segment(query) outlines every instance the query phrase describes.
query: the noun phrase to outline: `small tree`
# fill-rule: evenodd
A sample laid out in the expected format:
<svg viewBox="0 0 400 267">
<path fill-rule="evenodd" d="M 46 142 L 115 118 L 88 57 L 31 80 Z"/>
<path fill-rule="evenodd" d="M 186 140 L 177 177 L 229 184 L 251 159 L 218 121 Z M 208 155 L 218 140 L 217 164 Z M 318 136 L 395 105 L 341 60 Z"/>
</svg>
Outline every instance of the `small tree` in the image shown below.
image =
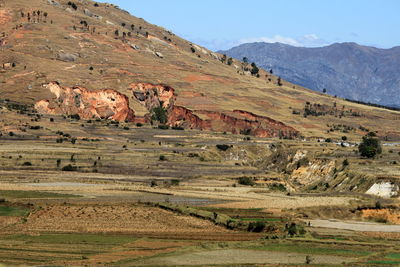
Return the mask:
<svg viewBox="0 0 400 267">
<path fill-rule="evenodd" d="M 278 86 L 282 86 L 282 84 L 281 77 L 278 77 L 277 82 Z"/>
<path fill-rule="evenodd" d="M 165 109 L 161 106 L 158 107 L 154 108 L 153 107 L 152 113 L 152 117 L 150 118 L 154 121 L 158 121 L 162 124 L 165 124 L 168 120 L 167 114 Z"/>
<path fill-rule="evenodd" d="M 377 137 L 376 139 L 376 134 L 372 132 L 371 132 L 364 136 L 361 143 L 358 148 L 359 152 L 362 157 L 371 158 L 375 157 L 376 155 L 381 153 L 382 151 L 381 144 L 380 146 L 380 142 Z"/>
<path fill-rule="evenodd" d="M 259 73 L 259 69 L 255 63 L 254 62 L 251 64 L 252 68 L 251 71 L 250 71 L 252 75 L 257 75 Z"/>
<path fill-rule="evenodd" d="M 221 63 L 222 61 L 224 64 L 225 60 L 226 62 L 227 56 L 224 54 L 221 59 Z"/>
<path fill-rule="evenodd" d="M 296 223 L 291 223 L 289 227 L 288 226 L 287 231 L 289 236 L 293 236 L 297 235 L 297 227 Z"/>
</svg>

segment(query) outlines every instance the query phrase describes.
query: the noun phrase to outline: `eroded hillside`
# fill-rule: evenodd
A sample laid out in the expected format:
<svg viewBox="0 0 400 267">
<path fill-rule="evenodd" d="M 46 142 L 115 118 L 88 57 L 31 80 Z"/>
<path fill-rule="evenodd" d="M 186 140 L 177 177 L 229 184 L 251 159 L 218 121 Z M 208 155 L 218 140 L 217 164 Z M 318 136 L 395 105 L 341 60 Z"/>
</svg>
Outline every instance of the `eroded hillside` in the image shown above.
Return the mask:
<svg viewBox="0 0 400 267">
<path fill-rule="evenodd" d="M 169 125 L 197 129 L 249 134 L 264 137 L 333 137 L 339 139 L 344 133 L 357 139 L 368 131 L 378 131 L 378 135 L 392 139 L 399 139 L 398 119 L 400 113 L 359 105 L 317 93 L 286 82 L 262 70 L 252 76 L 250 64 L 230 59 L 184 40 L 165 29 L 148 23 L 142 19 L 133 16 L 113 5 L 97 3 L 91 1 L 35 0 L 27 2 L 20 0 L 6 0 L 0 14 L 1 33 L 0 42 L 2 68 L 1 73 L 1 98 L 37 106 L 40 112 L 79 114 L 84 118 L 101 118 L 121 120 L 131 120 L 135 117 L 147 123 L 151 117 L 152 108 L 162 105 L 167 111 Z M 159 83 L 175 90 L 172 103 L 165 102 L 165 96 L 159 95 L 142 103 L 143 96 L 134 93 L 134 84 L 149 84 L 155 88 Z M 56 81 L 64 88 L 72 88 L 73 94 L 64 99 L 59 98 L 43 85 Z M 116 104 L 105 103 L 104 98 L 116 98 Z M 115 96 L 92 96 L 100 93 L 114 94 Z M 77 90 L 79 91 L 79 108 L 76 100 Z M 323 107 L 328 112 L 318 112 L 319 107 Z"/>
</svg>

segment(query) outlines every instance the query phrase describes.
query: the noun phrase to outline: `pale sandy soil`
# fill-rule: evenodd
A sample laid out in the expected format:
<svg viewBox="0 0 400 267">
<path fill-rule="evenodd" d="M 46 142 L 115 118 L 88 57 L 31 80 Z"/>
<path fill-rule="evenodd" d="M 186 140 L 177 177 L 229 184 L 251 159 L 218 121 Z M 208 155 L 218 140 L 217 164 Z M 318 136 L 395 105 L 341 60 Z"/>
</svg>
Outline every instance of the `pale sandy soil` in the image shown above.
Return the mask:
<svg viewBox="0 0 400 267">
<path fill-rule="evenodd" d="M 311 226 L 314 227 L 330 228 L 337 229 L 349 230 L 363 232 L 393 232 L 400 233 L 400 225 L 391 225 L 375 223 L 367 222 L 348 221 L 330 220 L 310 220 Z"/>
</svg>

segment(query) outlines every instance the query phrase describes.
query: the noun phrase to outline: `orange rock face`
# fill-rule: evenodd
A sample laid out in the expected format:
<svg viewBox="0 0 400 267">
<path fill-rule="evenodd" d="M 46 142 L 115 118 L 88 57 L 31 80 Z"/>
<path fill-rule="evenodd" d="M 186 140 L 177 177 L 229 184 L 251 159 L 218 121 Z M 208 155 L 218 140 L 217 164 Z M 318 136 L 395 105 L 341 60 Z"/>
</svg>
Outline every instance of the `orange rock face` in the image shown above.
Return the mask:
<svg viewBox="0 0 400 267">
<path fill-rule="evenodd" d="M 166 109 L 167 109 L 173 106 L 176 98 L 174 89 L 168 86 L 164 85 L 157 85 L 146 83 L 134 83 L 130 85 L 130 86 L 135 98 L 145 105 L 150 112 L 153 108 L 161 106 Z"/>
<path fill-rule="evenodd" d="M 385 209 L 364 209 L 366 210 L 362 210 L 362 217 L 364 218 L 386 222 L 384 221 L 394 224 L 400 224 L 400 212 L 399 210 Z"/>
<path fill-rule="evenodd" d="M 56 82 L 52 82 L 43 86 L 47 88 L 55 95 L 55 100 L 42 100 L 36 103 L 35 106 L 36 110 L 40 113 L 47 114 L 73 115 L 78 114 L 81 118 L 88 119 L 96 118 L 109 119 L 120 121 L 134 121 L 134 112 L 129 107 L 129 101 L 128 97 L 114 90 L 102 90 L 90 91 L 82 87 L 62 87 Z"/>
</svg>

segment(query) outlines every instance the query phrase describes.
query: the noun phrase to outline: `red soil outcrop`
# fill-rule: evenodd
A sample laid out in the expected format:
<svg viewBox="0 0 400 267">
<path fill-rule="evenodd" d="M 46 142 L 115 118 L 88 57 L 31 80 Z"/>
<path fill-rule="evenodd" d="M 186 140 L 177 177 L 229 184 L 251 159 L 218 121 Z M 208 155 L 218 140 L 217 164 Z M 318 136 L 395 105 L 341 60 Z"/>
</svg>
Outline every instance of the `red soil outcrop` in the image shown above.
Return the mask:
<svg viewBox="0 0 400 267">
<path fill-rule="evenodd" d="M 36 110 L 40 113 L 47 114 L 74 115 L 76 114 L 85 119 L 99 118 L 106 119 L 110 119 L 118 121 L 134 121 L 134 114 L 133 110 L 129 108 L 129 101 L 128 97 L 114 90 L 107 89 L 103 90 L 90 91 L 85 88 L 77 86 L 72 88 L 68 87 L 62 87 L 56 82 L 52 82 L 43 86 L 47 88 L 57 97 L 53 100 L 42 100 L 36 103 L 35 106 Z"/>
<path fill-rule="evenodd" d="M 154 108 L 162 106 L 166 111 L 168 118 L 167 124 L 171 126 L 177 126 L 194 129 L 231 132 L 235 134 L 246 134 L 261 137 L 272 137 L 293 138 L 298 136 L 299 132 L 293 128 L 270 118 L 261 116 L 245 111 L 239 110 L 235 110 L 230 114 L 219 112 L 203 110 L 197 111 L 193 111 L 181 106 L 174 105 L 176 99 L 175 90 L 169 86 L 163 85 L 157 85 L 146 83 L 131 84 L 130 88 L 133 92 L 133 97 L 140 101 L 150 112 Z M 205 115 L 209 119 L 202 119 L 194 113 Z"/>
<path fill-rule="evenodd" d="M 210 118 L 212 124 L 211 128 L 220 131 L 224 131 L 231 132 L 235 134 L 244 134 L 251 135 L 259 137 L 273 137 L 290 138 L 294 138 L 298 136 L 299 132 L 293 128 L 282 123 L 274 120 L 267 117 L 259 116 L 249 112 L 240 110 L 234 110 L 232 115 L 228 115 L 224 113 L 219 112 L 207 111 L 197 111 L 197 113 L 205 115 Z"/>
<path fill-rule="evenodd" d="M 184 107 L 178 106 L 174 106 L 169 110 L 168 115 L 168 124 L 172 126 L 178 126 L 186 128 L 204 130 L 212 130 L 210 121 L 207 121 L 203 120 L 196 115 L 190 110 Z"/>
</svg>

